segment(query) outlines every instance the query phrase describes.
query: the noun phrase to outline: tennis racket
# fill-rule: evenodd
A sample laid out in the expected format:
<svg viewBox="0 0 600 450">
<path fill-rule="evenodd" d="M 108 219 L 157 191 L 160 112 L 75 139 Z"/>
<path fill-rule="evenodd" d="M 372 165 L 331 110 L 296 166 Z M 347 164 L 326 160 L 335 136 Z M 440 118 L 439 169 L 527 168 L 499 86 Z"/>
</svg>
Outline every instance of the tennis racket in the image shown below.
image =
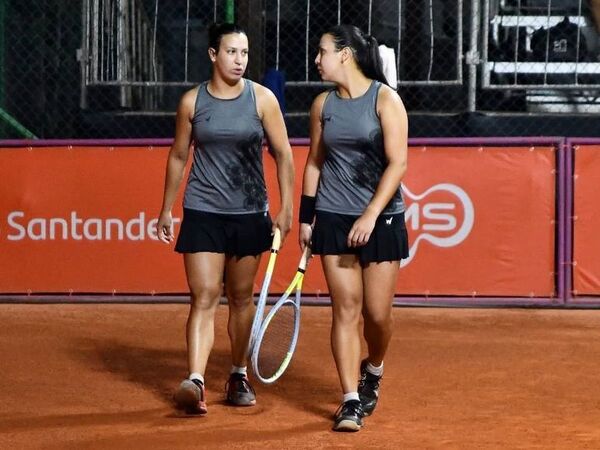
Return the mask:
<svg viewBox="0 0 600 450">
<path fill-rule="evenodd" d="M 310 249 L 306 247 L 302 256 L 295 276 L 283 295 L 270 310 L 263 322 L 254 345 L 251 357 L 252 365 L 255 375 L 262 383 L 269 384 L 275 382 L 286 370 L 291 360 L 296 347 L 300 324 L 300 308 L 301 292 L 304 275 L 310 255 Z M 290 300 L 290 295 L 295 289 L 295 297 Z"/>
<path fill-rule="evenodd" d="M 263 321 L 268 292 L 276 261 L 281 242 L 281 233 L 278 227 L 275 230 L 271 247 L 271 251 L 259 297 L 257 303 L 249 341 L 248 355 L 252 354 L 254 344 L 258 336 Z"/>
</svg>

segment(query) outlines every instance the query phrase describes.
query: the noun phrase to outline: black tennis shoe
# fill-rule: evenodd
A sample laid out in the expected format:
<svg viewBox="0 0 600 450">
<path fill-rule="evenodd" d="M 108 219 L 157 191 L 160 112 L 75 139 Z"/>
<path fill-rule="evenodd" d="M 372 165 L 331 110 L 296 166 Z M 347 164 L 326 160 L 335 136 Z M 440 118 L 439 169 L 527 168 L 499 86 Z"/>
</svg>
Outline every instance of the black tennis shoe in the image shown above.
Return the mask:
<svg viewBox="0 0 600 450">
<path fill-rule="evenodd" d="M 254 389 L 252 388 L 246 375 L 239 373 L 232 373 L 229 378 L 226 384 L 227 400 L 230 404 L 237 406 L 252 406 L 256 404 L 256 398 Z"/>
<path fill-rule="evenodd" d="M 372 414 L 377 404 L 379 395 L 379 387 L 382 376 L 374 375 L 367 371 L 367 360 L 363 360 L 360 365 L 361 377 L 358 386 L 359 397 L 364 411 L 364 415 L 368 416 Z"/>
<path fill-rule="evenodd" d="M 334 431 L 345 431 L 352 432 L 359 431 L 363 425 L 364 412 L 360 400 L 350 400 L 341 404 L 335 415 L 335 420 L 333 428 Z"/>
</svg>

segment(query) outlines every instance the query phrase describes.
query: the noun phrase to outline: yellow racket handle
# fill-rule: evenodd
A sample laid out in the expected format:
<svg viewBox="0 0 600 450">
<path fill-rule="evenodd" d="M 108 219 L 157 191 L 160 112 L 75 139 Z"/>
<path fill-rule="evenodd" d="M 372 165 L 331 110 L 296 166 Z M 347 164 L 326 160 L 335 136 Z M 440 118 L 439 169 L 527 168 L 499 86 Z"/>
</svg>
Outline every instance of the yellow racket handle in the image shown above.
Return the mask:
<svg viewBox="0 0 600 450">
<path fill-rule="evenodd" d="M 272 273 L 274 268 L 275 263 L 277 254 L 280 248 L 281 242 L 281 233 L 278 227 L 275 230 L 271 247 L 271 253 L 267 267 L 266 272 L 268 273 Z"/>
<path fill-rule="evenodd" d="M 301 289 L 305 271 L 309 260 L 311 256 L 311 249 L 307 246 L 304 251 L 301 257 L 297 271 L 292 281 L 284 293 L 284 296 L 289 296 L 294 289 L 299 290 Z"/>
</svg>

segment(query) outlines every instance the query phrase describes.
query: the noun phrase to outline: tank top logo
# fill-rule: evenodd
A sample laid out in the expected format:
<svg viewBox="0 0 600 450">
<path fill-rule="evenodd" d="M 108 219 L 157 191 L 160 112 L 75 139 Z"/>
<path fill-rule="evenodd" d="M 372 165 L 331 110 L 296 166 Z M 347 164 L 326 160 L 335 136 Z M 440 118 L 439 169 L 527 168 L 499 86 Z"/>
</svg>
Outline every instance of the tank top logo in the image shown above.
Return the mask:
<svg viewBox="0 0 600 450">
<path fill-rule="evenodd" d="M 405 219 L 412 243 L 409 251 L 410 257 L 401 261 L 401 267 L 409 264 L 416 255 L 421 241 L 426 241 L 437 247 L 447 248 L 458 246 L 468 237 L 474 224 L 475 213 L 473 203 L 469 196 L 463 189 L 456 185 L 448 183 L 441 183 L 431 187 L 421 194 L 412 193 L 404 184 L 402 189 L 406 195 L 407 203 L 405 214 Z"/>
</svg>

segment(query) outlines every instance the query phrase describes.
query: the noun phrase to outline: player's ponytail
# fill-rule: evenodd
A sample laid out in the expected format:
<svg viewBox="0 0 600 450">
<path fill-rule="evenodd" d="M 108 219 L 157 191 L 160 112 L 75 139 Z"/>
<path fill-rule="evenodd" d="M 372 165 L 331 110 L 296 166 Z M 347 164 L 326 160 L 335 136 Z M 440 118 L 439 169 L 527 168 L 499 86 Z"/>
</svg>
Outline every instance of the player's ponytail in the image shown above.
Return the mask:
<svg viewBox="0 0 600 450">
<path fill-rule="evenodd" d="M 337 51 L 347 47 L 353 52 L 357 64 L 362 73 L 367 77 L 382 82 L 380 83 L 389 84 L 383 72 L 383 67 L 380 55 L 377 41 L 373 36 L 364 34 L 358 27 L 350 25 L 337 25 L 325 33 L 332 36 Z"/>
</svg>

